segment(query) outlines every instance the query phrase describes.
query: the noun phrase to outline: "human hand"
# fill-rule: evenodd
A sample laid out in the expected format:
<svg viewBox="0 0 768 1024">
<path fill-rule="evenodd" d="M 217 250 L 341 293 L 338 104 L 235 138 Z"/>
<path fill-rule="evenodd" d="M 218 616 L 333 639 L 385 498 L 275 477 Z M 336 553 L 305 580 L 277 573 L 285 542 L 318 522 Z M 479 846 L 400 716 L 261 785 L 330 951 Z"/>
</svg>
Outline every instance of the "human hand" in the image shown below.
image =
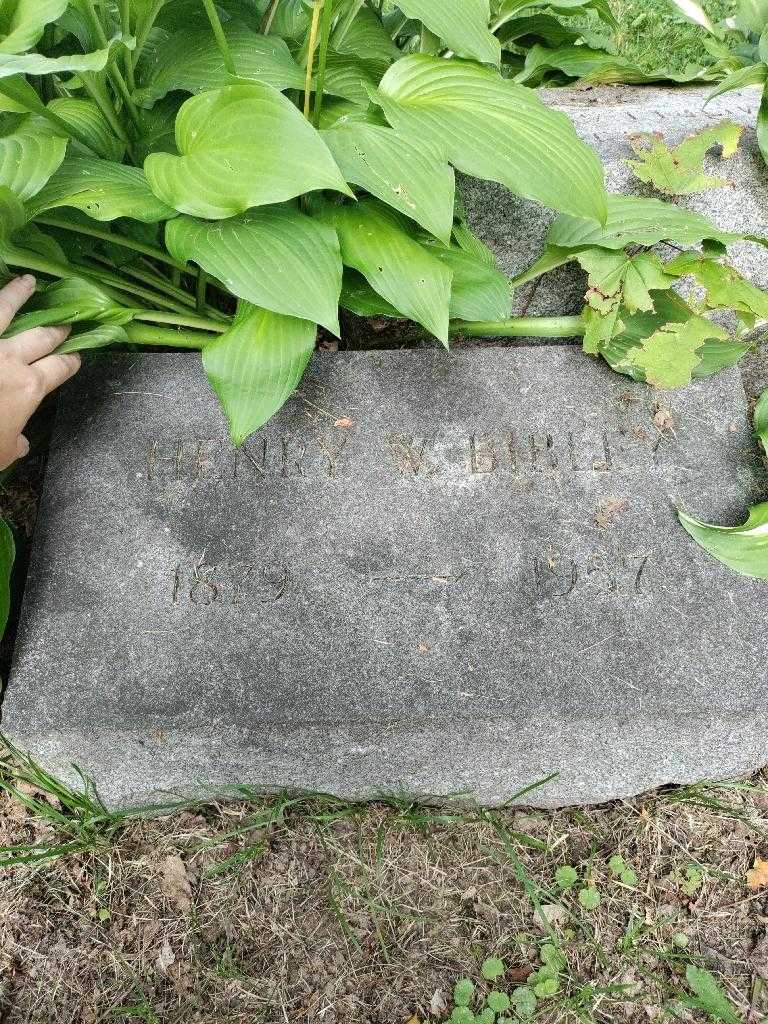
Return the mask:
<svg viewBox="0 0 768 1024">
<path fill-rule="evenodd" d="M 77 372 L 80 366 L 80 357 L 76 354 L 52 354 L 70 333 L 70 326 L 37 327 L 6 339 L 0 339 L 0 472 L 29 452 L 29 442 L 22 434 L 27 422 L 43 399 Z M 36 281 L 30 274 L 12 281 L 0 291 L 0 334 L 6 331 L 21 307 L 34 293 Z"/>
</svg>

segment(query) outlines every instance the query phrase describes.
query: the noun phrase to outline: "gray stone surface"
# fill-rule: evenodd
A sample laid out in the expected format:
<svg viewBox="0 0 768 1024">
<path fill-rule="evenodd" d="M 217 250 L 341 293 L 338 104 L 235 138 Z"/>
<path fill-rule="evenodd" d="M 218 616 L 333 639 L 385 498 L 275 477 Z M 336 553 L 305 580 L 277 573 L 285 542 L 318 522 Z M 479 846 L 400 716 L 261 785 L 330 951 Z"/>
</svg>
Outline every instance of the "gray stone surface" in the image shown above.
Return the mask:
<svg viewBox="0 0 768 1024">
<path fill-rule="evenodd" d="M 662 784 L 737 774 L 767 762 L 765 586 L 736 576 L 695 547 L 675 521 L 673 504 L 735 522 L 766 485 L 746 418 L 746 402 L 738 370 L 663 398 L 673 429 L 661 433 L 653 423 L 659 397 L 566 346 L 536 349 L 317 354 L 297 397 L 238 454 L 229 443 L 222 417 L 195 355 L 93 355 L 64 393 L 54 438 L 14 666 L 3 704 L 2 730 L 50 768 L 73 779 L 72 762 L 93 775 L 103 796 L 114 805 L 161 799 L 163 794 L 221 792 L 231 783 L 323 790 L 357 798 L 391 791 L 496 804 L 555 771 L 559 777 L 525 799 L 540 806 L 605 800 Z"/>
<path fill-rule="evenodd" d="M 579 135 L 596 148 L 605 164 L 607 188 L 612 192 L 662 197 L 635 178 L 625 161 L 633 156 L 627 137 L 636 132 L 660 132 L 670 144 L 677 144 L 686 136 L 727 119 L 747 126 L 736 155 L 725 163 L 714 155 L 705 162 L 711 174 L 733 183 L 728 186 L 677 200 L 678 204 L 707 215 L 723 230 L 768 234 L 768 171 L 759 153 L 754 129 L 760 93 L 756 88 L 729 93 L 704 106 L 711 88 L 685 87 L 674 89 L 623 86 L 586 89 L 541 90 L 541 97 L 571 118 Z M 463 178 L 462 188 L 470 224 L 496 254 L 502 268 L 513 276 L 531 264 L 539 254 L 554 213 L 516 197 L 501 185 Z M 515 310 L 550 316 L 580 311 L 587 280 L 580 270 L 571 266 L 550 273 L 532 292 L 533 284 L 524 285 L 516 295 Z M 764 249 L 752 243 L 740 243 L 732 247 L 733 262 L 758 285 L 768 288 L 768 265 Z"/>
</svg>

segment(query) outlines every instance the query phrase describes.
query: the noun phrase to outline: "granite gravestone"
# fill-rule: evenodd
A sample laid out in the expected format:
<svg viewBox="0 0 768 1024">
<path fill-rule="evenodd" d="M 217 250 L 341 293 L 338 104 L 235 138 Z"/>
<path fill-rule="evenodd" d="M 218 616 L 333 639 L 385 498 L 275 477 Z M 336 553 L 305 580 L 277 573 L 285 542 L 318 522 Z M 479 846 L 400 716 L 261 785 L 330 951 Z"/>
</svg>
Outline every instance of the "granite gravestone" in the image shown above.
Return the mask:
<svg viewBox="0 0 768 1024">
<path fill-rule="evenodd" d="M 665 396 L 616 375 L 570 346 L 481 350 L 316 354 L 298 395 L 239 451 L 230 444 L 223 417 L 195 355 L 93 355 L 62 396 L 11 679 L 4 699 L 2 729 L 47 767 L 73 780 L 72 762 L 93 776 L 104 799 L 116 805 L 225 790 L 230 783 L 323 790 L 354 798 L 395 791 L 496 804 L 554 772 L 559 776 L 524 799 L 540 806 L 603 800 L 666 783 L 734 775 L 767 762 L 764 585 L 737 576 L 699 550 L 676 523 L 677 501 L 697 514 L 738 519 L 746 502 L 766 493 L 738 369 Z"/>
</svg>

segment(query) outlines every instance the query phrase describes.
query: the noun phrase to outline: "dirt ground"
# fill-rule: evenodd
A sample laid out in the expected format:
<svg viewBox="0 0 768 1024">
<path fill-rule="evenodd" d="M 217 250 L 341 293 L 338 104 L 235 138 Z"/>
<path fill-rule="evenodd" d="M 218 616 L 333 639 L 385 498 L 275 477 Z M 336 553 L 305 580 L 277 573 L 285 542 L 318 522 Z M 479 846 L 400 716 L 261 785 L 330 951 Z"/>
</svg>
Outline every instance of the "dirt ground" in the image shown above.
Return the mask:
<svg viewBox="0 0 768 1024">
<path fill-rule="evenodd" d="M 0 1020 L 5 1024 L 93 1024 L 106 1021 L 225 1024 L 318 1021 L 327 1024 L 419 1024 L 449 1019 L 456 980 L 470 978 L 476 986 L 471 1003 L 477 1013 L 490 987 L 508 996 L 522 988 L 540 995 L 533 1020 L 544 1022 L 761 1021 L 768 1010 L 768 863 L 768 773 L 746 783 L 671 790 L 603 807 L 554 811 L 449 812 L 396 804 L 349 805 L 322 798 L 258 797 L 245 791 L 237 802 L 188 808 L 158 819 L 119 820 L 43 781 L 48 793 L 35 789 L 40 777 L 7 758 L 0 771 L 0 950 Z M 702 1011 L 685 973 L 694 964 L 716 978 L 721 1001 Z M 502 958 L 506 972 L 491 984 L 483 979 L 482 964 L 489 956 Z M 458 1020 L 480 1020 L 462 1009 Z M 555 968 L 538 976 L 544 962 Z"/>
</svg>

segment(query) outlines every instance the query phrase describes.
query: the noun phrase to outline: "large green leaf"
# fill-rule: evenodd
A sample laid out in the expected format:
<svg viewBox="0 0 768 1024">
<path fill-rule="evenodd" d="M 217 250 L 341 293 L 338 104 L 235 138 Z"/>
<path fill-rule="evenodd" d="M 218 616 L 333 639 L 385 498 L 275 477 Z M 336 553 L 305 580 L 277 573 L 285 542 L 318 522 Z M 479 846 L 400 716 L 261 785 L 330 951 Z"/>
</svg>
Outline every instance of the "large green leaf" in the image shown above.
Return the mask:
<svg viewBox="0 0 768 1024">
<path fill-rule="evenodd" d="M 445 247 L 433 245 L 429 248 L 452 272 L 452 282 L 450 308 L 450 317 L 467 321 L 493 321 L 504 320 L 510 316 L 512 297 L 508 278 L 493 263 L 466 252 L 457 246 Z"/>
<path fill-rule="evenodd" d="M 36 75 L 59 74 L 69 72 L 96 72 L 104 70 L 109 60 L 112 47 L 120 40 L 115 40 L 108 46 L 87 54 L 75 54 L 54 58 L 50 58 L 37 53 L 20 54 L 0 53 L 0 79 L 18 75 Z"/>
<path fill-rule="evenodd" d="M 193 260 L 236 295 L 270 311 L 319 323 L 339 335 L 338 304 L 341 287 L 342 267 L 338 238 L 334 230 L 289 206 L 255 209 L 236 218 L 212 222 L 181 216 L 167 224 L 166 241 L 169 250 L 178 260 Z"/>
<path fill-rule="evenodd" d="M 125 144 L 115 136 L 104 115 L 96 104 L 91 100 L 63 97 L 52 100 L 48 105 L 48 109 L 77 130 L 81 138 L 86 139 L 89 143 L 90 153 L 74 139 L 70 142 L 70 155 L 83 155 L 89 157 L 95 155 L 106 160 L 121 162 L 125 154 Z"/>
<path fill-rule="evenodd" d="M 29 205 L 30 216 L 36 216 L 45 211 L 59 207 L 71 207 L 81 210 L 95 220 L 110 221 L 120 217 L 128 217 L 146 223 L 153 223 L 175 217 L 177 212 L 153 194 L 141 169 L 105 160 L 78 157 L 66 160 L 44 189 L 38 193 Z"/>
<path fill-rule="evenodd" d="M 418 223 L 447 244 L 452 230 L 455 192 L 455 180 L 452 168 L 446 163 L 442 152 L 435 144 L 401 136 L 391 128 L 358 123 L 352 123 L 321 133 L 346 180 L 361 187 Z"/>
<path fill-rule="evenodd" d="M 699 545 L 720 561 L 742 575 L 768 581 L 768 501 L 750 509 L 749 517 L 742 527 L 725 527 L 704 523 L 690 516 L 684 510 L 678 510 L 678 515 L 683 526 Z"/>
<path fill-rule="evenodd" d="M 374 290 L 405 316 L 421 324 L 447 346 L 452 272 L 445 264 L 411 236 L 397 214 L 376 200 L 364 199 L 357 203 L 340 206 L 324 204 L 317 214 L 338 231 L 343 262 L 361 273 Z"/>
<path fill-rule="evenodd" d="M 0 136 L 0 186 L 6 187 L 16 194 L 21 201 L 26 201 L 37 194 L 61 165 L 66 153 L 67 143 L 43 118 L 32 115 L 23 115 L 10 118 L 11 128 Z"/>
<path fill-rule="evenodd" d="M 568 215 L 559 216 L 553 223 L 547 235 L 546 245 L 568 250 L 591 246 L 615 249 L 621 249 L 630 244 L 651 245 L 667 240 L 683 246 L 694 245 L 706 239 L 726 244 L 738 240 L 741 236 L 720 230 L 705 216 L 656 199 L 631 196 L 608 195 L 608 218 L 603 227 Z"/>
<path fill-rule="evenodd" d="M 349 193 L 348 188 L 327 147 L 318 134 L 290 101 L 275 89 L 261 83 L 251 82 L 231 86 L 192 97 L 182 105 L 176 123 L 176 141 L 181 156 L 159 153 L 150 154 L 145 163 L 147 179 L 156 195 L 181 212 L 210 219 L 224 219 L 241 213 L 251 207 L 282 202 L 312 190 L 331 189 Z"/>
<path fill-rule="evenodd" d="M 351 55 L 329 53 L 327 60 L 324 89 L 327 94 L 344 98 L 359 105 L 369 105 L 371 92 L 375 91 L 381 72 L 370 62 L 361 60 Z"/>
<path fill-rule="evenodd" d="M 384 68 L 400 56 L 399 51 L 374 11 L 364 6 L 357 14 L 355 18 L 342 37 L 338 29 L 331 40 L 331 48 L 338 53 L 353 55 L 363 60 L 376 62 Z"/>
<path fill-rule="evenodd" d="M 449 160 L 459 169 L 474 176 L 499 181 L 518 194 L 573 215 L 603 222 L 607 213 L 602 164 L 594 151 L 579 139 L 568 117 L 545 106 L 532 91 L 503 79 L 496 71 L 466 62 L 442 60 L 421 54 L 403 58 L 391 67 L 382 80 L 376 98 L 390 123 L 399 131 L 444 147 Z"/>
<path fill-rule="evenodd" d="M 173 35 L 158 46 L 154 52 L 147 72 L 135 97 L 138 103 L 149 103 L 163 97 L 172 90 L 196 93 L 223 87 L 231 82 L 223 64 L 220 50 L 209 26 L 194 25 Z M 223 28 L 238 77 L 247 80 L 257 80 L 280 90 L 288 88 L 304 88 L 304 75 L 293 59 L 284 40 L 272 35 L 265 37 L 254 32 L 245 25 L 229 22 Z"/>
<path fill-rule="evenodd" d="M 694 370 L 701 360 L 701 348 L 707 340 L 728 340 L 728 334 L 723 328 L 704 318 L 694 316 L 684 322 L 674 322 L 665 325 L 627 352 L 626 362 L 640 368 L 646 381 L 653 386 L 672 389 L 682 387 L 691 382 Z"/>
<path fill-rule="evenodd" d="M 755 64 L 751 64 L 731 73 L 711 91 L 708 97 L 707 102 L 724 93 L 753 85 L 763 85 L 768 77 L 768 67 L 760 62 Z"/>
<path fill-rule="evenodd" d="M 10 581 L 15 555 L 15 548 L 13 536 L 10 528 L 6 522 L 0 518 L 0 638 L 1 640 L 7 624 L 10 608 Z"/>
<path fill-rule="evenodd" d="M 0 52 L 16 54 L 21 53 L 33 47 L 41 37 L 45 26 L 59 18 L 67 7 L 68 0 L 4 0 L 0 5 Z"/>
<path fill-rule="evenodd" d="M 680 72 L 667 67 L 652 71 L 646 71 L 632 62 L 613 55 L 603 50 L 595 50 L 585 46 L 566 45 L 553 50 L 537 44 L 528 51 L 523 70 L 516 76 L 515 81 L 539 85 L 546 72 L 558 72 L 569 78 L 578 78 L 585 83 L 598 84 L 630 83 L 645 84 L 660 81 L 673 81 L 683 83 L 712 77 L 710 72 L 698 65 L 685 66 Z"/>
<path fill-rule="evenodd" d="M 241 302 L 232 327 L 203 349 L 203 364 L 208 377 L 224 408 L 234 443 L 239 445 L 276 413 L 293 393 L 298 385 L 314 349 L 316 325 L 308 321 L 284 316 Z"/>
<path fill-rule="evenodd" d="M 490 10 L 489 0 L 462 0 L 458 3 L 447 0 L 398 0 L 398 6 L 408 17 L 420 21 L 460 56 L 474 59 L 484 63 L 499 64 L 501 55 L 500 42 L 489 30 Z"/>
</svg>

